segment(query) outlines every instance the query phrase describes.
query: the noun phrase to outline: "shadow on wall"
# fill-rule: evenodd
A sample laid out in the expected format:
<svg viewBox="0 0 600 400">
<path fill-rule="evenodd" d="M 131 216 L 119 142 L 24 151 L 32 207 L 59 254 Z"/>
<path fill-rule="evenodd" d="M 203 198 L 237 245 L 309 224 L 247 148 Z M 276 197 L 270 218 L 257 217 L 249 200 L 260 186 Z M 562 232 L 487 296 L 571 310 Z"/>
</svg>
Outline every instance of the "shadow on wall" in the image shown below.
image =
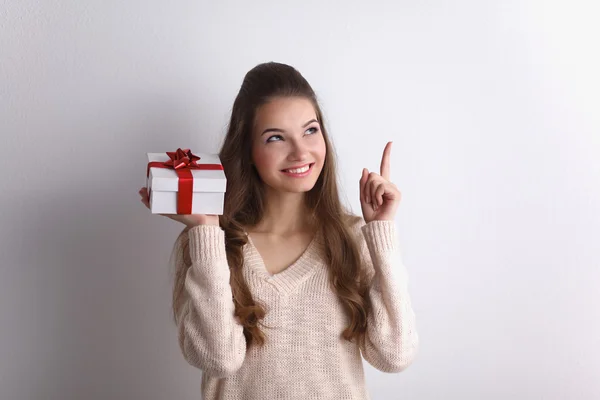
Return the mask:
<svg viewBox="0 0 600 400">
<path fill-rule="evenodd" d="M 171 319 L 171 272 L 167 266 L 174 239 L 184 226 L 161 216 L 152 215 L 139 200 L 138 190 L 145 182 L 146 150 L 169 149 L 188 143 L 191 133 L 181 128 L 175 108 L 168 109 L 159 101 L 155 107 L 140 109 L 137 103 L 102 113 L 101 117 L 112 123 L 93 125 L 98 114 L 77 117 L 78 122 L 71 126 L 70 137 L 74 137 L 86 126 L 95 126 L 93 133 L 97 140 L 89 145 L 89 151 L 74 155 L 70 161 L 86 168 L 84 174 L 66 172 L 55 178 L 52 188 L 37 196 L 22 195 L 16 208 L 23 212 L 8 216 L 8 226 L 18 227 L 19 235 L 11 236 L 9 248 L 15 262 L 9 279 L 14 282 L 14 330 L 6 340 L 15 343 L 12 355 L 17 359 L 9 377 L 22 397 L 26 389 L 28 398 L 50 399 L 170 398 L 179 385 L 173 379 L 186 369 L 193 374 L 179 352 L 175 327 Z M 203 110 L 197 119 L 210 118 L 209 110 Z M 103 161 L 93 165 L 88 164 L 90 159 Z"/>
</svg>

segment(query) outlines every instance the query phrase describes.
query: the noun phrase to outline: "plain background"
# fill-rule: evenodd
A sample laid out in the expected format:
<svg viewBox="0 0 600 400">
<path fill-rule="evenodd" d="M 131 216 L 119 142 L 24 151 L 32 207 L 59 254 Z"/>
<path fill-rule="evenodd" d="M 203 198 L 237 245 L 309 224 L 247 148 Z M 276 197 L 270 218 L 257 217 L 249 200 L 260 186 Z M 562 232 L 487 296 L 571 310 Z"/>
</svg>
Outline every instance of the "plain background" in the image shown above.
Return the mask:
<svg viewBox="0 0 600 400">
<path fill-rule="evenodd" d="M 145 184 L 146 152 L 162 152 L 184 147 L 217 153 L 243 75 L 258 63 L 273 60 L 294 65 L 318 92 L 339 159 L 344 201 L 359 214 L 358 183 L 362 167 L 377 171 L 385 142 L 393 140 L 391 179 L 404 193 L 397 219 L 422 346 L 416 362 L 401 374 L 384 374 L 367 365 L 368 386 L 373 400 L 588 399 L 600 399 L 600 130 L 598 12 L 594 1 L 302 1 L 46 1 L 0 1 L 0 269 L 0 399 L 199 399 L 201 372 L 188 365 L 181 356 L 171 315 L 171 280 L 166 261 L 182 225 L 147 212 L 136 191 Z"/>
</svg>

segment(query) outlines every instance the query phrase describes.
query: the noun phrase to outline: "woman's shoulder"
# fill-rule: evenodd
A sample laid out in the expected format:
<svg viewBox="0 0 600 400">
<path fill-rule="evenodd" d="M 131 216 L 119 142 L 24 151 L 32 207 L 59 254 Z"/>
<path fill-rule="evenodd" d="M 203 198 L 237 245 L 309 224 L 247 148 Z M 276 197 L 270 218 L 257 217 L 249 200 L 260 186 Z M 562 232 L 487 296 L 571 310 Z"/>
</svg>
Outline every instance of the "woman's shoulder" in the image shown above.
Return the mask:
<svg viewBox="0 0 600 400">
<path fill-rule="evenodd" d="M 349 213 L 345 215 L 344 216 L 343 220 L 346 226 L 349 227 L 352 231 L 357 232 L 366 224 L 364 218 L 361 216 L 350 213 Z"/>
</svg>

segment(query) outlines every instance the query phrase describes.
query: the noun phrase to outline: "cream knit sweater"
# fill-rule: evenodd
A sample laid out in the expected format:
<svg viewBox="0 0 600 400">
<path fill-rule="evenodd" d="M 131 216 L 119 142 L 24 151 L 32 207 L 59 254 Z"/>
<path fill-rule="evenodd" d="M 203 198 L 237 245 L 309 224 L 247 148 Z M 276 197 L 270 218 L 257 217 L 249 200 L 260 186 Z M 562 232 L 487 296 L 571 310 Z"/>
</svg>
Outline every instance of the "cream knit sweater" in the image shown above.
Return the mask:
<svg viewBox="0 0 600 400">
<path fill-rule="evenodd" d="M 359 243 L 365 264 L 374 280 L 370 296 L 373 308 L 368 321 L 368 332 L 365 349 L 344 340 L 341 333 L 349 321 L 337 297 L 329 286 L 328 270 L 320 255 L 322 247 L 318 239 L 314 239 L 299 259 L 283 271 L 271 276 L 251 240 L 243 247 L 244 263 L 243 274 L 255 299 L 261 301 L 267 308 L 263 323 L 274 329 L 262 328 L 268 338 L 264 347 L 252 346 L 247 350 L 242 327 L 234 316 L 229 266 L 226 259 L 224 231 L 219 226 L 201 225 L 183 231 L 176 240 L 173 253 L 175 262 L 189 265 L 185 283 L 185 303 L 177 318 L 180 347 L 186 362 L 203 371 L 201 386 L 202 400 L 253 400 L 317 400 L 368 400 L 361 356 L 374 367 L 384 372 L 400 372 L 412 362 L 417 351 L 419 340 L 407 285 L 407 273 L 402 261 L 394 223 L 390 221 L 373 221 L 367 224 L 362 220 L 352 228 Z M 189 243 L 187 255 L 183 251 L 185 240 Z"/>
</svg>

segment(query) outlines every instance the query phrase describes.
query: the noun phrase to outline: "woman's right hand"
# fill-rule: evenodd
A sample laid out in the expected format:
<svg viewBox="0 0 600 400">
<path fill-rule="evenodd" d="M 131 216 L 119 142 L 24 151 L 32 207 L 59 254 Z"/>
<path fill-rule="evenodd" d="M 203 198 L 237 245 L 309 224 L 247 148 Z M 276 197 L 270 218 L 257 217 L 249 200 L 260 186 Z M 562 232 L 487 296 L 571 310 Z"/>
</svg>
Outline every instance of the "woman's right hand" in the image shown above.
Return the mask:
<svg viewBox="0 0 600 400">
<path fill-rule="evenodd" d="M 158 214 L 164 216 L 165 216 L 171 219 L 182 223 L 190 228 L 194 226 L 201 225 L 214 225 L 219 226 L 219 215 L 197 214 L 188 214 L 184 215 L 178 214 Z M 142 187 L 139 191 L 141 197 L 141 201 L 149 210 L 150 208 L 148 192 L 146 187 Z"/>
</svg>

